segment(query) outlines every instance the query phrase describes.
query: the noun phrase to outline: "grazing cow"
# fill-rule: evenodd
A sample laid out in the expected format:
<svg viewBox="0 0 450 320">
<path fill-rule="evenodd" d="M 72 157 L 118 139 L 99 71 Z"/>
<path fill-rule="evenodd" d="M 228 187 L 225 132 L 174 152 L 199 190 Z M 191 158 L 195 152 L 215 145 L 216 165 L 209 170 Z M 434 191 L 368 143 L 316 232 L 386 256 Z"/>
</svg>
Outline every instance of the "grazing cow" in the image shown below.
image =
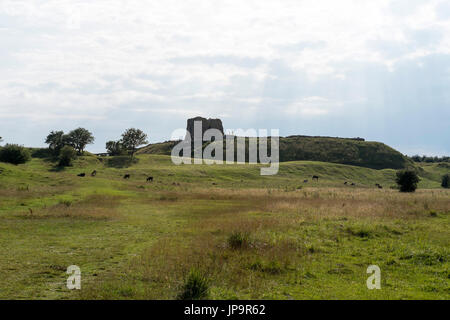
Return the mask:
<svg viewBox="0 0 450 320">
<path fill-rule="evenodd" d="M 351 183 L 351 186 L 356 186 L 356 184 L 355 183 Z"/>
<path fill-rule="evenodd" d="M 151 176 L 147 178 L 146 181 L 149 182 L 153 182 L 153 177 Z"/>
<path fill-rule="evenodd" d="M 305 180 L 302 182 L 307 183 L 308 183 L 308 180 Z"/>
<path fill-rule="evenodd" d="M 95 169 L 91 174 L 92 177 L 95 177 L 97 173 L 97 172 Z"/>
<path fill-rule="evenodd" d="M 314 175 L 312 178 L 313 182 L 315 180 L 317 180 L 318 183 L 319 179 L 319 176 Z"/>
<path fill-rule="evenodd" d="M 85 177 L 86 174 L 85 173 L 81 173 L 76 176 L 80 177 Z"/>
<path fill-rule="evenodd" d="M 123 177 L 123 179 L 130 179 L 130 174 L 125 174 Z"/>
<path fill-rule="evenodd" d="M 384 188 L 380 185 L 378 185 L 379 190 L 380 189 L 382 189 Z"/>
<path fill-rule="evenodd" d="M 348 185 L 348 184 L 347 180 L 345 183 L 344 181 L 344 185 Z"/>
</svg>

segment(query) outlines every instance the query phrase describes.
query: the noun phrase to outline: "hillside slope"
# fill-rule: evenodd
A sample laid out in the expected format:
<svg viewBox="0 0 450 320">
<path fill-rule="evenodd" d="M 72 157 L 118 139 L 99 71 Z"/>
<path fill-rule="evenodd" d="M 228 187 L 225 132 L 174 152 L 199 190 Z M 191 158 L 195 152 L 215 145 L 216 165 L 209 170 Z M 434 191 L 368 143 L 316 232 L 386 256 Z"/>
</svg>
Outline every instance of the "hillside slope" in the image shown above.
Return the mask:
<svg viewBox="0 0 450 320">
<path fill-rule="evenodd" d="M 280 162 L 293 161 L 319 161 L 360 166 L 375 169 L 398 169 L 413 166 L 413 163 L 399 152 L 392 148 L 382 143 L 376 142 L 368 142 L 358 139 L 352 139 L 325 137 L 292 136 L 288 137 L 280 137 Z M 170 155 L 172 148 L 179 142 L 173 141 L 169 141 L 163 143 L 151 144 L 139 150 L 138 154 L 151 154 Z M 246 148 L 248 153 L 248 139 L 246 139 Z M 246 159 L 249 159 L 247 154 Z"/>
</svg>

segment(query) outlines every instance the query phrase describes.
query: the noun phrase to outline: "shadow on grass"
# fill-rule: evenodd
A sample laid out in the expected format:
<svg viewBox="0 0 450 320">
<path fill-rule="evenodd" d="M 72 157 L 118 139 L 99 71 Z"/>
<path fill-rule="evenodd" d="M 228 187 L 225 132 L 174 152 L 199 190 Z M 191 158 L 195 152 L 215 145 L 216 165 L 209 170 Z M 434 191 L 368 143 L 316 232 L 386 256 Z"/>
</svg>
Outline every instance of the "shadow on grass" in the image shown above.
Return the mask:
<svg viewBox="0 0 450 320">
<path fill-rule="evenodd" d="M 132 158 L 128 156 L 116 156 L 108 158 L 105 162 L 105 166 L 115 168 L 124 168 L 129 167 L 134 164 L 138 163 L 139 160 L 136 158 Z"/>
<path fill-rule="evenodd" d="M 66 168 L 65 166 L 55 165 L 48 171 L 53 172 L 61 172 L 65 170 Z"/>
</svg>

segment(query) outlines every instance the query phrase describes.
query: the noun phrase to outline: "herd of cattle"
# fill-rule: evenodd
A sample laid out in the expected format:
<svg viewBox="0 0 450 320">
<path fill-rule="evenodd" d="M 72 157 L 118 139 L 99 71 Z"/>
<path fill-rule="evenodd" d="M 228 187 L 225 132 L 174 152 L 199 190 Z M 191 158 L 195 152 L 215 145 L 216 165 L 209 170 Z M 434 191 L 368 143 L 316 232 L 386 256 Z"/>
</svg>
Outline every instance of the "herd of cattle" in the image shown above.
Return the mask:
<svg viewBox="0 0 450 320">
<path fill-rule="evenodd" d="M 356 186 L 356 184 L 352 182 L 345 181 L 343 185 L 347 185 Z M 319 176 L 315 175 L 312 177 L 312 181 L 319 181 Z M 130 179 L 132 175 L 128 174 L 123 175 L 123 179 Z M 146 179 L 147 182 L 153 182 L 153 178 L 152 176 L 148 176 Z M 91 174 L 92 177 L 95 177 L 97 175 L 97 171 L 95 169 Z M 383 189 L 383 186 L 378 183 L 377 183 L 374 185 L 380 189 Z M 80 177 L 85 177 L 86 175 L 86 173 L 81 173 L 76 176 Z M 302 182 L 307 183 L 310 181 L 306 179 Z"/>
<path fill-rule="evenodd" d="M 153 182 L 153 178 L 152 176 L 148 176 L 146 179 L 147 182 Z M 131 177 L 131 175 L 129 174 L 125 174 L 123 177 L 123 179 L 130 179 Z M 97 171 L 95 169 L 91 174 L 92 177 L 95 177 L 97 175 Z M 81 173 L 76 176 L 80 177 L 85 177 L 86 175 L 86 173 Z"/>
</svg>

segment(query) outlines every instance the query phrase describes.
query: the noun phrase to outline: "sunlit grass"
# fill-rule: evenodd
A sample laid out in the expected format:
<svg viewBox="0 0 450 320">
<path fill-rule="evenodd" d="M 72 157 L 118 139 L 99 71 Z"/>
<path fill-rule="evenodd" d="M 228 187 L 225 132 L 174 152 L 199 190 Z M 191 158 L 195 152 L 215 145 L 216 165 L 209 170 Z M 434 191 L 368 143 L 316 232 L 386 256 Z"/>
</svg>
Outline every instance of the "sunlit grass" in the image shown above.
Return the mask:
<svg viewBox="0 0 450 320">
<path fill-rule="evenodd" d="M 55 172 L 51 163 L 36 159 L 25 165 L 13 166 L 0 163 L 0 275 L 0 298 L 78 299 L 178 299 L 188 283 L 208 282 L 207 299 L 413 299 L 449 299 L 449 229 L 450 191 L 438 188 L 439 182 L 424 177 L 423 185 L 436 189 L 420 189 L 415 194 L 402 194 L 390 188 L 395 174 L 392 170 L 375 170 L 332 164 L 305 162 L 281 164 L 280 176 L 261 177 L 257 166 L 242 165 L 222 166 L 174 166 L 165 156 L 140 156 L 139 162 L 128 168 L 109 168 L 92 156 L 77 160 L 76 166 Z M 65 286 L 67 265 L 79 265 L 82 271 L 82 291 L 69 291 Z M 379 265 L 382 271 L 382 290 L 370 291 L 365 286 L 367 267 L 372 264 Z M 426 166 L 427 176 L 438 178 L 442 170 L 434 166 Z M 313 174 L 321 175 L 320 183 L 302 183 Z M 90 173 L 95 168 L 98 177 L 77 178 L 79 172 Z M 357 187 L 344 186 L 344 181 L 356 181 Z M 156 179 L 152 184 L 145 181 L 149 174 Z M 375 188 L 374 183 L 386 185 L 384 189 Z M 122 178 L 125 173 L 132 175 L 130 181 Z M 192 278 L 192 270 L 202 276 Z"/>
</svg>

